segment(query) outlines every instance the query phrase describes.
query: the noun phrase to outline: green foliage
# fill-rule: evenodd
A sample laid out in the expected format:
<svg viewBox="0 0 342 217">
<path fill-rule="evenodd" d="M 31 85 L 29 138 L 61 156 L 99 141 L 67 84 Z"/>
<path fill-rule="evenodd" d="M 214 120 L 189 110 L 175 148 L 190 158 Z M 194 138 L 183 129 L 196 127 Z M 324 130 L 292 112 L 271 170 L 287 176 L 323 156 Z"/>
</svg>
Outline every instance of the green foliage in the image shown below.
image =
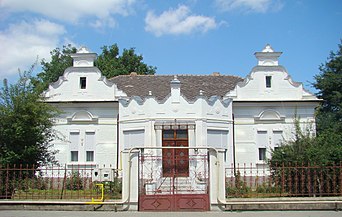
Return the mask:
<svg viewBox="0 0 342 217">
<path fill-rule="evenodd" d="M 258 177 L 256 177 L 254 186 L 248 185 L 252 183 L 247 183 L 241 176 L 240 172 L 238 171 L 237 171 L 234 182 L 234 184 L 230 183 L 226 183 L 226 196 L 229 198 L 239 198 L 260 197 L 271 197 L 278 196 L 282 195 L 281 190 L 281 185 L 273 185 L 272 186 L 268 179 L 261 182 L 259 182 Z"/>
<path fill-rule="evenodd" d="M 21 191 L 26 192 L 32 189 L 38 189 L 43 190 L 47 189 L 48 184 L 44 178 L 42 177 L 40 173 L 36 174 L 35 166 L 29 167 L 19 167 L 21 168 L 15 167 L 13 168 L 8 165 L 0 165 L 0 199 L 10 199 L 16 192 Z"/>
<path fill-rule="evenodd" d="M 73 60 L 70 55 L 74 53 L 76 53 L 77 49 L 71 45 L 69 43 L 66 47 L 65 44 L 62 49 L 58 48 L 55 49 L 50 52 L 51 56 L 51 61 L 46 61 L 45 59 L 41 60 L 42 69 L 43 71 L 37 75 L 37 79 L 34 82 L 36 86 L 42 90 L 46 89 L 50 83 L 57 81 L 59 77 L 63 75 L 64 71 L 73 64 Z"/>
<path fill-rule="evenodd" d="M 53 119 L 58 113 L 57 109 L 44 102 L 44 100 L 32 83 L 32 78 L 31 74 L 35 65 L 33 65 L 31 69 L 21 74 L 17 83 L 10 85 L 4 79 L 4 84 L 0 91 L 0 164 L 21 165 L 31 165 L 35 164 L 37 166 L 54 161 L 54 155 L 49 148 L 49 143 L 54 137 L 54 132 L 52 128 L 53 124 Z"/>
<path fill-rule="evenodd" d="M 274 182 L 275 186 L 283 186 L 283 191 L 290 194 L 310 196 L 323 195 L 334 195 L 334 190 L 338 192 L 341 187 L 336 183 L 340 183 L 340 177 L 338 174 L 341 172 L 333 166 L 339 165 L 342 158 L 342 135 L 334 130 L 327 128 L 315 137 L 310 136 L 308 133 L 303 133 L 299 126 L 299 120 L 295 120 L 296 131 L 294 139 L 283 143 L 281 147 L 272 152 L 272 157 L 269 163 L 272 179 Z M 327 187 L 329 186 L 334 186 L 331 188 Z"/>
<path fill-rule="evenodd" d="M 68 176 L 66 180 L 66 189 L 69 190 L 83 190 L 84 188 L 83 180 L 81 176 L 78 172 L 74 172 Z"/>
<path fill-rule="evenodd" d="M 28 176 L 22 176 L 21 179 L 18 177 L 16 179 L 12 179 L 13 181 L 12 186 L 16 186 L 16 190 L 28 191 L 32 189 L 43 190 L 49 189 L 48 188 L 48 184 L 47 179 L 44 178 L 40 175 L 36 176 L 34 175 L 30 175 Z"/>
<path fill-rule="evenodd" d="M 288 163 L 297 164 L 301 165 L 302 164 L 306 165 L 314 163 L 322 166 L 327 165 L 332 163 L 339 164 L 342 158 L 342 135 L 334 130 L 330 129 L 327 129 L 323 131 L 315 137 L 311 136 L 309 132 L 303 132 L 300 128 L 298 119 L 295 120 L 295 135 L 293 140 L 283 142 L 282 146 L 272 152 L 272 156 L 268 164 L 276 165 L 274 164 L 281 165 L 283 164 L 288 165 Z"/>
<path fill-rule="evenodd" d="M 103 75 L 109 78 L 120 75 L 129 74 L 132 72 L 137 72 L 137 74 L 155 74 L 157 67 L 149 66 L 143 62 L 143 56 L 136 54 L 134 48 L 124 49 L 122 54 L 120 57 L 118 45 L 114 43 L 114 45 L 102 47 L 102 53 L 100 54 L 95 62 L 95 64 L 101 71 Z M 67 68 L 72 66 L 73 62 L 71 54 L 76 53 L 77 49 L 70 44 L 61 48 L 56 48 L 50 52 L 51 56 L 51 61 L 46 61 L 44 58 L 41 62 L 42 68 L 42 72 L 38 74 L 37 79 L 33 80 L 36 88 L 42 91 L 46 89 L 50 83 L 57 81 L 59 77 L 63 75 L 64 72 Z"/>
<path fill-rule="evenodd" d="M 280 185 L 274 186 L 273 186 L 268 183 L 264 182 L 260 185 L 258 185 L 255 191 L 258 194 L 270 195 L 274 195 L 276 196 L 281 195 L 281 189 Z"/>
<path fill-rule="evenodd" d="M 295 139 L 291 141 L 285 141 L 284 145 L 272 153 L 272 162 L 276 162 L 279 164 L 291 162 L 305 165 L 314 163 L 321 166 L 327 165 L 332 163 L 339 164 L 342 158 L 342 42 L 338 46 L 339 48 L 337 52 L 331 52 L 327 62 L 326 62 L 319 67 L 320 72 L 315 78 L 314 87 L 320 91 L 316 95 L 324 101 L 317 110 L 316 118 L 317 132 L 317 137 L 312 137 L 299 129 L 299 124 L 295 122 L 296 126 Z"/>
<path fill-rule="evenodd" d="M 331 52 L 327 62 L 326 62 L 320 66 L 320 73 L 315 76 L 315 81 L 313 85 L 319 91 L 317 95 L 320 98 L 324 100 L 322 104 L 318 110 L 317 117 L 317 121 L 318 133 L 328 128 L 335 130 L 337 132 L 342 132 L 342 42 L 338 46 L 339 48 L 337 52 Z"/>
<path fill-rule="evenodd" d="M 114 181 L 108 181 L 98 182 L 94 182 L 93 185 L 96 186 L 96 184 L 103 184 L 104 186 L 104 191 L 105 199 L 116 199 L 121 198 L 122 192 L 122 180 L 116 177 L 115 179 L 114 177 Z M 98 188 L 97 187 L 98 193 L 100 193 L 100 189 Z"/>
<path fill-rule="evenodd" d="M 143 55 L 137 55 L 134 48 L 126 49 L 123 50 L 122 56 L 119 55 L 119 49 L 116 43 L 110 47 L 104 46 L 102 48 L 102 53 L 98 57 L 95 64 L 107 78 L 109 78 L 120 75 L 128 74 L 132 72 L 136 72 L 138 74 L 144 74 L 148 75 L 151 74 L 155 74 L 157 67 L 149 66 L 143 62 Z"/>
<path fill-rule="evenodd" d="M 294 121 L 295 127 L 294 139 L 288 141 L 284 141 L 281 146 L 277 149 L 272 151 L 272 156 L 270 162 L 270 163 L 275 164 L 281 165 L 283 163 L 287 164 L 288 162 L 297 163 L 307 162 L 311 161 L 310 157 L 308 154 L 313 146 L 314 146 L 315 140 L 312 136 L 310 136 L 308 132 L 303 132 L 301 128 L 300 127 L 300 123 L 299 119 L 296 118 Z"/>
<path fill-rule="evenodd" d="M 251 192 L 251 188 L 247 186 L 247 183 L 243 181 L 241 175 L 239 171 L 238 170 L 235 177 L 235 181 L 234 186 L 225 185 L 227 186 L 226 191 L 227 197 L 241 198 L 242 197 L 248 197 Z"/>
</svg>

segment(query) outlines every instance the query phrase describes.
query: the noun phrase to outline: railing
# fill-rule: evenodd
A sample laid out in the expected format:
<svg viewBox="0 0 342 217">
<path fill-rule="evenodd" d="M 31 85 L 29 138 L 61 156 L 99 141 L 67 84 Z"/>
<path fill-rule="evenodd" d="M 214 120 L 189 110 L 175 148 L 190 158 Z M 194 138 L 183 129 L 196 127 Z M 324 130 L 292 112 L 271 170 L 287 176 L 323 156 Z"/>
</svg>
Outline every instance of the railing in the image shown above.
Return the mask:
<svg viewBox="0 0 342 217">
<path fill-rule="evenodd" d="M 270 165 L 264 164 L 237 164 L 236 169 L 232 166 L 226 169 L 226 195 L 228 198 L 237 197 L 301 197 L 342 196 L 342 162 L 338 165 L 330 164 L 324 166 L 320 166 L 313 164 L 307 165 L 290 163 L 281 165 L 275 164 Z"/>
<path fill-rule="evenodd" d="M 80 199 L 89 200 L 101 198 L 102 194 L 102 189 L 98 187 L 98 184 L 104 184 L 104 199 L 114 199 L 121 198 L 121 181 L 118 177 L 118 171 L 111 166 L 101 165 L 73 165 L 69 164 L 62 167 L 60 166 L 38 167 L 34 165 L 0 165 L 0 199 L 29 200 L 38 200 L 42 199 L 47 200 L 57 200 Z"/>
<path fill-rule="evenodd" d="M 189 155 L 185 156 L 187 160 L 179 170 L 183 169 L 180 174 L 175 170 L 176 166 L 175 162 L 181 162 L 184 158 L 184 156 L 176 156 L 172 157 L 173 162 L 167 162 L 172 160 L 166 156 L 154 155 L 150 154 L 146 153 L 140 155 L 139 160 L 140 175 L 139 186 L 139 191 L 140 195 L 160 195 L 183 194 L 204 194 L 208 193 L 208 186 L 209 184 L 208 179 L 209 175 L 208 158 L 206 154 Z M 189 175 L 184 175 L 185 172 Z"/>
<path fill-rule="evenodd" d="M 57 200 L 80 199 L 88 200 L 101 198 L 101 189 L 95 185 L 104 182 L 104 199 L 114 199 L 121 198 L 121 180 L 118 176 L 118 171 L 111 166 L 99 165 L 70 165 L 38 168 L 34 165 L 0 165 L 0 199 L 31 200 Z M 324 166 L 312 165 L 285 164 L 279 165 L 275 164 L 270 167 L 265 164 L 237 164 L 235 168 L 233 166 L 226 168 L 225 172 L 226 186 L 226 195 L 228 198 L 235 197 L 303 197 L 342 196 L 342 162 L 338 165 L 330 164 Z"/>
</svg>

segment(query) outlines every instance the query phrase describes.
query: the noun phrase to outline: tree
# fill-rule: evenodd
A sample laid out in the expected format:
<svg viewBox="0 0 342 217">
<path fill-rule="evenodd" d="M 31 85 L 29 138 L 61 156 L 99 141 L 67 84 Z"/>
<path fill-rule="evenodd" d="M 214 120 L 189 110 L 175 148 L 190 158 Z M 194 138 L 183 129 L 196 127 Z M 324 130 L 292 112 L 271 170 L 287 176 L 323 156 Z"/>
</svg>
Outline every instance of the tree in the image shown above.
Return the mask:
<svg viewBox="0 0 342 217">
<path fill-rule="evenodd" d="M 342 44 L 339 44 L 339 50 L 336 52 L 331 52 L 327 62 L 326 62 L 319 67 L 320 73 L 315 76 L 316 82 L 312 85 L 320 91 L 317 94 L 318 97 L 323 99 L 323 104 L 317 109 L 317 124 L 318 132 L 317 137 L 314 138 L 300 130 L 298 120 L 295 123 L 296 130 L 295 135 L 295 139 L 291 141 L 285 141 L 283 146 L 272 153 L 272 161 L 276 161 L 280 163 L 294 162 L 305 163 L 315 162 L 316 164 L 323 165 L 329 162 L 333 162 L 339 164 L 342 157 Z"/>
<path fill-rule="evenodd" d="M 143 55 L 137 55 L 134 48 L 124 49 L 122 54 L 120 57 L 119 50 L 117 43 L 108 47 L 106 46 L 102 47 L 102 53 L 100 54 L 95 62 L 95 66 L 96 66 L 101 70 L 102 74 L 108 78 L 115 77 L 113 76 L 128 74 L 132 72 L 136 72 L 138 74 L 155 74 L 157 67 L 149 66 L 143 62 Z M 65 69 L 72 66 L 73 61 L 70 55 L 76 53 L 77 49 L 70 44 L 61 48 L 56 48 L 50 52 L 51 56 L 51 61 L 47 62 L 44 58 L 41 62 L 42 68 L 42 72 L 38 74 L 37 79 L 33 81 L 35 85 L 38 89 L 43 90 L 47 88 L 49 84 L 58 80 L 59 76 L 63 75 Z"/>
<path fill-rule="evenodd" d="M 339 48 L 337 52 L 331 52 L 327 62 L 326 62 L 319 67 L 320 73 L 315 76 L 315 80 L 313 86 L 320 91 L 317 94 L 318 97 L 324 100 L 322 104 L 318 110 L 317 117 L 317 123 L 318 133 L 328 128 L 333 129 L 337 132 L 342 132 L 342 39 L 341 42 L 338 46 Z"/>
<path fill-rule="evenodd" d="M 342 158 L 342 135 L 334 130 L 328 129 L 321 132 L 317 137 L 313 137 L 308 133 L 302 131 L 299 126 L 299 121 L 296 119 L 295 124 L 296 129 L 294 139 L 292 140 L 286 141 L 277 149 L 272 152 L 272 156 L 268 163 L 270 168 L 271 176 L 275 186 L 282 186 L 282 193 L 308 195 L 335 195 L 335 193 L 340 191 L 341 186 L 335 183 L 341 183 L 341 178 L 339 174 L 341 174 L 340 168 L 337 168 Z"/>
<path fill-rule="evenodd" d="M 340 165 L 342 157 L 342 70 L 342 44 L 339 44 L 339 50 L 335 53 L 332 51 L 327 61 L 319 67 L 320 73 L 315 76 L 316 82 L 312 85 L 320 91 L 316 95 L 323 100 L 322 104 L 317 110 L 316 120 L 318 132 L 316 137 L 312 137 L 308 134 L 300 130 L 298 120 L 294 121 L 296 130 L 294 139 L 289 141 L 285 141 L 281 147 L 272 152 L 272 156 L 269 162 L 271 173 L 274 179 L 281 181 L 285 174 L 289 179 L 288 186 L 285 186 L 288 192 L 298 191 L 309 194 L 315 194 L 316 191 L 322 194 L 329 194 L 331 190 L 328 186 L 332 186 L 335 182 L 335 190 L 339 191 L 342 187 L 336 184 L 341 182 L 341 177 L 335 174 L 341 173 L 340 169 L 336 169 L 335 165 Z M 310 166 L 315 165 L 314 167 L 301 168 L 300 171 L 295 167 L 289 168 L 278 166 L 291 164 Z M 304 185 L 297 186 L 296 183 L 307 183 Z M 303 174 L 298 177 L 298 172 Z"/>
<path fill-rule="evenodd" d="M 132 72 L 136 72 L 138 74 L 144 74 L 148 75 L 150 74 L 154 75 L 156 71 L 156 67 L 150 66 L 142 62 L 144 56 L 135 54 L 135 49 L 133 48 L 123 50 L 122 56 L 119 55 L 119 49 L 116 43 L 110 47 L 104 46 L 102 48 L 102 53 L 98 57 L 95 64 L 98 68 L 102 71 L 103 75 L 109 78 L 120 75 L 128 74 Z"/>
<path fill-rule="evenodd" d="M 50 149 L 49 143 L 54 137 L 54 133 L 52 128 L 53 124 L 53 119 L 58 115 L 58 111 L 50 105 L 44 102 L 44 100 L 39 92 L 33 87 L 31 74 L 33 70 L 34 66 L 29 70 L 21 74 L 17 83 L 9 85 L 5 78 L 3 87 L 0 90 L 0 164 L 4 165 L 9 164 L 13 165 L 26 164 L 39 166 L 50 162 L 54 162 L 54 154 Z"/>
<path fill-rule="evenodd" d="M 290 140 L 284 141 L 280 147 L 272 152 L 270 163 L 280 165 L 284 164 L 287 165 L 289 163 L 301 165 L 302 164 L 306 165 L 315 163 L 314 164 L 322 166 L 331 164 L 332 163 L 339 165 L 342 158 L 342 134 L 338 133 L 334 130 L 330 129 L 327 129 L 323 131 L 314 138 L 310 133 L 310 129 L 306 132 L 301 129 L 299 124 L 299 120 L 295 118 L 295 127 L 294 138 Z"/>
<path fill-rule="evenodd" d="M 57 81 L 59 77 L 63 75 L 64 71 L 73 64 L 73 60 L 70 55 L 74 53 L 76 53 L 77 49 L 71 45 L 69 43 L 66 47 L 64 45 L 62 49 L 58 48 L 55 49 L 50 52 L 51 56 L 51 60 L 52 61 L 48 62 L 44 59 L 41 60 L 42 72 L 38 74 L 36 79 L 34 81 L 35 86 L 40 88 L 42 90 L 46 89 L 50 83 Z"/>
</svg>

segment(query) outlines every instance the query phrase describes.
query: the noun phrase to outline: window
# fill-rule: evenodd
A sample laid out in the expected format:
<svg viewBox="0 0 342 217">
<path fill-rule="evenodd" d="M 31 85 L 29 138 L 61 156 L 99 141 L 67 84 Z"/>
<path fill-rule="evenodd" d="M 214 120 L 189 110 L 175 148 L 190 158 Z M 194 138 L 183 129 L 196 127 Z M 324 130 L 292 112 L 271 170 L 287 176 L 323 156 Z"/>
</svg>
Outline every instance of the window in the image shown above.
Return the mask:
<svg viewBox="0 0 342 217">
<path fill-rule="evenodd" d="M 144 139 L 145 137 L 144 130 L 128 130 L 130 131 L 125 131 L 123 132 L 124 136 L 124 147 L 125 149 L 129 149 L 133 147 L 139 147 L 144 146 Z"/>
<path fill-rule="evenodd" d="M 174 137 L 174 135 L 175 131 L 173 130 L 164 130 L 163 133 L 163 138 L 166 139 L 173 139 Z"/>
<path fill-rule="evenodd" d="M 69 151 L 70 149 L 71 156 L 70 161 L 72 162 L 76 162 L 80 159 L 78 159 L 79 141 L 79 132 L 70 132 L 69 138 L 70 142 Z"/>
<path fill-rule="evenodd" d="M 71 161 L 73 162 L 77 162 L 78 160 L 78 151 L 71 151 Z"/>
<path fill-rule="evenodd" d="M 207 132 L 207 145 L 211 147 L 217 148 L 228 149 L 228 136 L 229 132 L 226 130 L 214 130 L 208 129 Z"/>
<path fill-rule="evenodd" d="M 85 132 L 85 146 L 84 146 L 86 151 L 91 151 L 95 150 L 95 132 Z"/>
<path fill-rule="evenodd" d="M 262 147 L 266 147 L 268 144 L 268 136 L 267 131 L 257 131 L 257 146 Z"/>
<path fill-rule="evenodd" d="M 266 148 L 259 148 L 259 160 L 262 161 L 266 160 Z"/>
<path fill-rule="evenodd" d="M 87 162 L 91 162 L 94 161 L 94 151 L 86 151 L 86 160 Z"/>
<path fill-rule="evenodd" d="M 279 147 L 281 144 L 283 140 L 283 132 L 280 130 L 274 130 L 273 133 L 273 147 Z"/>
<path fill-rule="evenodd" d="M 271 80 L 272 76 L 266 76 L 266 88 L 271 88 Z"/>
<path fill-rule="evenodd" d="M 188 137 L 188 131 L 186 130 L 177 130 L 176 133 L 176 138 L 179 139 L 187 139 Z"/>
<path fill-rule="evenodd" d="M 187 140 L 188 138 L 188 130 L 163 130 L 163 140 L 178 140 L 176 139 L 183 140 Z"/>
<path fill-rule="evenodd" d="M 86 89 L 86 77 L 80 77 L 80 89 Z"/>
</svg>

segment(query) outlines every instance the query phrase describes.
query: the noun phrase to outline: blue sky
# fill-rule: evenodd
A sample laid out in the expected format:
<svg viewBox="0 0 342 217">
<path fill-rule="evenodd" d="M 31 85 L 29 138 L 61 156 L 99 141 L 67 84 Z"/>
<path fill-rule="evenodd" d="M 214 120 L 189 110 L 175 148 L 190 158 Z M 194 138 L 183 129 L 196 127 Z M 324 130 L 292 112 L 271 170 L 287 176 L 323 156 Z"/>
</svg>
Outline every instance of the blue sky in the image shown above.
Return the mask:
<svg viewBox="0 0 342 217">
<path fill-rule="evenodd" d="M 261 51 L 267 43 L 271 44 L 274 50 L 284 52 L 280 59 L 280 64 L 285 66 L 295 81 L 303 82 L 305 87 L 311 91 L 316 92 L 309 84 L 314 80 L 313 76 L 319 72 L 318 66 L 327 60 L 331 50 L 336 51 L 342 37 L 342 1 L 338 0 L 188 0 L 181 1 L 137 0 L 0 0 L 0 79 L 7 78 L 13 81 L 17 78 L 18 68 L 25 70 L 34 62 L 37 57 L 49 59 L 49 51 L 57 47 L 70 43 L 77 47 L 84 45 L 94 52 L 100 53 L 102 46 L 117 43 L 120 49 L 135 47 L 137 53 L 144 55 L 144 62 L 157 67 L 157 74 L 210 74 L 214 72 L 245 77 L 257 62 L 253 54 L 257 51 Z"/>
</svg>

